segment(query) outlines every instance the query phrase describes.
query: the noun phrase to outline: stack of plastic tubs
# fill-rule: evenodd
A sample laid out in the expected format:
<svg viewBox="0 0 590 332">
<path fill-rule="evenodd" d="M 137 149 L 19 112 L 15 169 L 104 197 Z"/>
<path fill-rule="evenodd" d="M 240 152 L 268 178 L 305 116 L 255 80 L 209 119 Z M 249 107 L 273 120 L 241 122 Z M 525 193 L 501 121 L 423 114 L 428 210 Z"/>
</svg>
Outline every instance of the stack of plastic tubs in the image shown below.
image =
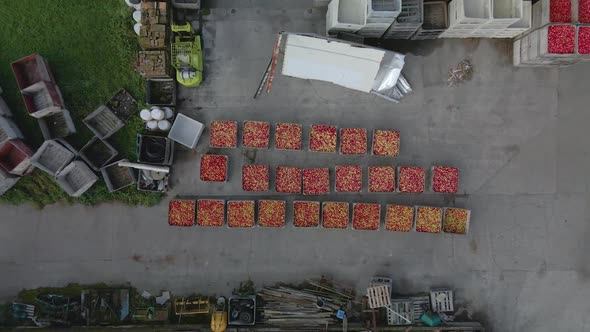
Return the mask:
<svg viewBox="0 0 590 332">
<path fill-rule="evenodd" d="M 532 6 L 532 29 L 519 37 L 513 44 L 513 65 L 524 67 L 560 67 L 572 65 L 581 61 L 590 60 L 590 27 L 585 23 L 590 23 L 590 19 L 581 14 L 587 11 L 585 7 L 590 5 L 587 0 L 573 0 L 569 1 L 557 0 L 540 0 Z"/>
<path fill-rule="evenodd" d="M 356 33 L 360 35 L 371 38 L 380 38 L 394 22 L 395 20 L 401 12 L 402 0 L 368 0 L 368 9 L 367 24 Z"/>
<path fill-rule="evenodd" d="M 416 40 L 437 39 L 448 27 L 448 14 L 446 1 L 433 1 L 431 2 L 425 2 L 423 7 L 424 15 L 424 20 L 422 25 L 412 37 L 411 40 Z"/>
<path fill-rule="evenodd" d="M 367 23 L 367 8 L 368 4 L 367 0 L 332 0 L 328 6 L 326 17 L 326 31 L 327 35 L 335 35 L 339 32 L 356 32 L 364 27 Z"/>
<path fill-rule="evenodd" d="M 422 26 L 423 20 L 423 0 L 403 0 L 401 12 L 395 21 L 385 33 L 383 37 L 386 39 L 410 39 L 418 29 Z"/>
</svg>

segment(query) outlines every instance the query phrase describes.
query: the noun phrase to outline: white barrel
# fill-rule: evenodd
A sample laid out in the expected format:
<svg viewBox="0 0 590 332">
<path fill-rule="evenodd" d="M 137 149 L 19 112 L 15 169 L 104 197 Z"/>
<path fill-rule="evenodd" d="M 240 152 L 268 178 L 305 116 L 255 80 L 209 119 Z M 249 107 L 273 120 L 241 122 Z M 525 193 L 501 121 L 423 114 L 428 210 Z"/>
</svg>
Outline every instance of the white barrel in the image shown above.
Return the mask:
<svg viewBox="0 0 590 332">
<path fill-rule="evenodd" d="M 157 121 L 163 120 L 165 116 L 164 112 L 160 109 L 159 108 L 155 108 L 151 110 L 151 117 L 155 120 L 159 120 Z"/>
<path fill-rule="evenodd" d="M 149 109 L 142 109 L 140 112 L 140 117 L 142 120 L 147 122 L 148 121 L 152 120 L 152 118 L 151 113 Z"/>
<path fill-rule="evenodd" d="M 170 121 L 166 120 L 161 120 L 163 121 L 158 121 L 158 128 L 163 131 L 167 131 L 170 130 L 171 126 L 171 125 Z"/>
<path fill-rule="evenodd" d="M 157 130 L 158 126 L 158 121 L 152 120 L 153 121 L 148 121 L 147 124 L 147 128 L 150 130 Z"/>
<path fill-rule="evenodd" d="M 134 26 L 134 30 L 137 35 L 141 34 L 140 33 L 140 29 L 142 25 L 141 23 L 136 23 Z"/>
<path fill-rule="evenodd" d="M 174 114 L 174 111 L 169 107 L 164 107 L 163 109 L 165 113 L 165 117 L 166 119 L 170 119 L 173 118 Z"/>
<path fill-rule="evenodd" d="M 134 11 L 132 16 L 134 20 L 138 23 L 141 21 L 141 11 L 139 10 L 135 10 L 137 11 Z"/>
</svg>

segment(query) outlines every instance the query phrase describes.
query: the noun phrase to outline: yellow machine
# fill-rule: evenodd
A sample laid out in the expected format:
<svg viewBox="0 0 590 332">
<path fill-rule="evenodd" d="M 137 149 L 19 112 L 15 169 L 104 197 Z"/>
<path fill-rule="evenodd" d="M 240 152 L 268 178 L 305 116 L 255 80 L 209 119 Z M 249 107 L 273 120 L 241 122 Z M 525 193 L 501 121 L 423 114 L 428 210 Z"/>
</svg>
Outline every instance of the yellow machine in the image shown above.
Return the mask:
<svg viewBox="0 0 590 332">
<path fill-rule="evenodd" d="M 203 78 L 203 60 L 200 36 L 194 34 L 190 22 L 183 25 L 172 24 L 171 28 L 174 34 L 173 40 L 171 44 L 171 64 L 176 70 L 176 78 L 178 82 L 186 87 L 190 88 L 199 86 Z"/>
<path fill-rule="evenodd" d="M 190 297 L 188 298 L 176 299 L 174 304 L 175 308 L 175 314 L 178 316 L 185 316 L 203 314 L 208 314 L 210 311 L 210 304 L 208 298 L 200 297 Z"/>
<path fill-rule="evenodd" d="M 217 303 L 215 309 L 216 310 L 212 313 L 211 320 L 211 332 L 222 332 L 226 330 L 228 325 L 228 313 L 226 310 L 226 300 L 223 296 L 217 299 Z"/>
</svg>

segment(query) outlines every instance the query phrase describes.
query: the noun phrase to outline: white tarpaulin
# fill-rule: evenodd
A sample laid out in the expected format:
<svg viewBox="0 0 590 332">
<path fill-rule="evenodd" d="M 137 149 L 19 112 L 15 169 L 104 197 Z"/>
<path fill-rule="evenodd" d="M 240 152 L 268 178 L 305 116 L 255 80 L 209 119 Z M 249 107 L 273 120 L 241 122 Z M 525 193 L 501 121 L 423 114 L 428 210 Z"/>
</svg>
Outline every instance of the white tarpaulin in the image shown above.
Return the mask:
<svg viewBox="0 0 590 332">
<path fill-rule="evenodd" d="M 373 88 L 374 82 L 384 56 L 386 52 L 379 49 L 359 47 L 343 42 L 293 34 L 287 36 L 282 73 L 284 75 L 306 79 L 313 79 L 331 82 L 349 88 L 369 93 Z"/>
</svg>

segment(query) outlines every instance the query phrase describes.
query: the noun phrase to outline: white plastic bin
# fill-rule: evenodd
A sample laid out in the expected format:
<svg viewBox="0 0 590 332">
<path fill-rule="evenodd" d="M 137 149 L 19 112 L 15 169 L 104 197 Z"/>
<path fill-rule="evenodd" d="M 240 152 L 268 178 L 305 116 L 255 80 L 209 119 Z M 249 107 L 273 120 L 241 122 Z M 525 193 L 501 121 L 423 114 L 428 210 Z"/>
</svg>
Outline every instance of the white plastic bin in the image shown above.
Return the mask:
<svg viewBox="0 0 590 332">
<path fill-rule="evenodd" d="M 328 10 L 326 16 L 326 30 L 328 34 L 335 34 L 342 31 L 355 32 L 359 30 L 365 26 L 367 22 L 367 0 L 332 0 L 328 7 Z"/>
<path fill-rule="evenodd" d="M 193 150 L 197 145 L 202 132 L 204 128 L 203 124 L 183 114 L 179 113 L 176 118 L 168 135 L 168 139 L 169 138 Z"/>
</svg>

